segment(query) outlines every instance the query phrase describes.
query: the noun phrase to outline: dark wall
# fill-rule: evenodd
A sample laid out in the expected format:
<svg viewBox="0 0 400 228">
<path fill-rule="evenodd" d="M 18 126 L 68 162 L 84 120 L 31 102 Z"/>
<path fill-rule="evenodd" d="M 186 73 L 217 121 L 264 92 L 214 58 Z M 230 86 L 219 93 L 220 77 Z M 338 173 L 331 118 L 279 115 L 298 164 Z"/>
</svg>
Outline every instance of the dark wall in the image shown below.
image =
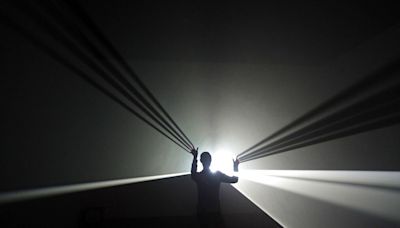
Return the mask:
<svg viewBox="0 0 400 228">
<path fill-rule="evenodd" d="M 187 4 L 183 1 L 164 5 L 130 1 L 121 1 L 110 6 L 106 1 L 83 1 L 82 4 L 107 36 L 201 151 L 217 152 L 223 150 L 237 154 L 286 125 L 351 85 L 397 58 L 400 53 L 400 37 L 398 8 L 391 4 L 368 1 L 364 4 L 331 2 L 290 5 L 282 4 L 209 4 Z M 5 117 L 1 119 L 0 192 L 50 186 L 183 172 L 189 171 L 191 157 L 162 136 L 83 81 L 61 63 L 46 55 L 28 40 L 8 27 L 2 19 L 0 50 L 0 84 L 2 113 Z M 399 170 L 399 126 L 385 128 L 303 148 L 242 164 L 242 169 L 371 170 Z M 76 222 L 81 209 L 94 205 L 110 205 L 120 213 L 129 213 L 104 197 L 104 201 L 93 200 L 101 190 L 74 194 L 29 203 L 17 203 L 11 213 L 12 221 L 18 220 L 19 209 L 28 219 L 30 210 L 23 212 L 24 208 L 34 208 L 33 221 L 43 222 L 37 209 L 44 205 L 49 205 L 45 210 L 61 220 Z M 98 75 L 30 19 L 10 9 L 1 3 L 1 12 L 15 16 L 18 23 L 32 32 L 87 74 L 99 80 Z M 306 221 L 314 221 L 312 216 L 293 213 L 286 215 L 284 210 L 276 215 L 287 222 L 303 221 L 304 227 L 319 226 Z M 302 207 L 319 208 L 321 202 L 293 195 L 301 206 L 287 205 L 300 211 Z M 264 194 L 273 196 L 276 192 L 260 188 L 250 190 L 254 196 L 264 198 Z M 288 194 L 283 194 L 262 205 L 282 205 Z M 162 214 L 187 212 L 182 205 L 173 212 L 161 207 L 157 213 Z M 326 205 L 322 207 L 325 215 L 333 215 L 337 208 Z M 335 220 L 335 215 L 321 218 L 321 224 Z M 151 213 L 151 208 L 134 209 L 135 213 Z M 58 213 L 58 207 L 71 208 L 70 213 Z M 360 224 L 366 224 L 369 218 L 360 216 Z M 165 197 L 159 197 L 165 206 L 170 203 Z M 149 187 L 149 191 L 160 191 Z"/>
<path fill-rule="evenodd" d="M 389 5 L 368 2 L 364 5 L 346 4 L 345 8 L 334 2 L 287 6 L 279 4 L 264 5 L 186 4 L 179 1 L 168 6 L 122 1 L 110 8 L 107 2 L 85 1 L 83 5 L 104 33 L 122 54 L 201 151 L 217 152 L 222 149 L 237 154 L 264 138 L 397 57 L 400 52 L 398 44 L 399 35 L 397 10 Z M 3 183 L 0 187 L 1 191 L 65 184 L 183 172 L 188 171 L 191 157 L 185 152 L 82 80 L 68 68 L 47 55 L 22 36 L 1 22 L 1 92 L 2 114 L 6 116 L 1 120 L 2 132 L 0 168 Z M 299 156 L 294 152 L 289 155 L 275 156 L 250 168 L 312 169 L 316 168 L 343 169 L 397 169 L 399 163 L 397 153 L 398 144 L 394 137 L 398 132 L 397 128 L 387 128 L 378 136 L 374 133 L 352 139 L 345 139 L 317 148 L 306 148 L 306 156 Z M 83 71 L 100 82 L 99 76 L 32 20 L 2 4 L 3 11 L 13 15 L 18 23 L 36 35 Z M 375 153 L 379 150 L 383 151 L 377 163 Z M 130 11 L 134 8 L 144 10 L 137 14 Z M 329 161 L 320 160 L 329 152 Z M 344 159 L 340 153 L 352 154 Z M 358 159 L 361 153 L 368 155 Z M 375 137 L 376 143 L 370 138 Z"/>
</svg>

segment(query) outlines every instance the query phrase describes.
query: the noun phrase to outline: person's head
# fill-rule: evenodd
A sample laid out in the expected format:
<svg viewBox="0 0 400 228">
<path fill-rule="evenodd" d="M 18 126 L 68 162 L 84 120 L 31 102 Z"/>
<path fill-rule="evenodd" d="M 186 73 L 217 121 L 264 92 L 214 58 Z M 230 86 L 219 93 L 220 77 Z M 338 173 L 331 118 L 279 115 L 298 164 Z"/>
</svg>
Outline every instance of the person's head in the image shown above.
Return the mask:
<svg viewBox="0 0 400 228">
<path fill-rule="evenodd" d="M 200 157 L 200 160 L 204 168 L 205 169 L 209 169 L 209 168 L 211 164 L 211 156 L 209 152 L 203 152 Z"/>
</svg>

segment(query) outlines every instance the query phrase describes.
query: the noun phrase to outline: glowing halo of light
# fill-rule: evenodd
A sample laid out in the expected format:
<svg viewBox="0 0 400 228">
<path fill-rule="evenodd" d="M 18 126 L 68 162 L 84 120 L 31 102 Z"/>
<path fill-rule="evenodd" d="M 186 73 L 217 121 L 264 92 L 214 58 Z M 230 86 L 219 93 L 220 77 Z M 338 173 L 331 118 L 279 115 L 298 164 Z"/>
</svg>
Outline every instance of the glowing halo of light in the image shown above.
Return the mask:
<svg viewBox="0 0 400 228">
<path fill-rule="evenodd" d="M 233 173 L 233 159 L 235 158 L 234 154 L 225 149 L 218 149 L 212 156 L 212 160 L 210 168 L 212 172 L 220 171 L 228 175 L 232 175 Z"/>
</svg>

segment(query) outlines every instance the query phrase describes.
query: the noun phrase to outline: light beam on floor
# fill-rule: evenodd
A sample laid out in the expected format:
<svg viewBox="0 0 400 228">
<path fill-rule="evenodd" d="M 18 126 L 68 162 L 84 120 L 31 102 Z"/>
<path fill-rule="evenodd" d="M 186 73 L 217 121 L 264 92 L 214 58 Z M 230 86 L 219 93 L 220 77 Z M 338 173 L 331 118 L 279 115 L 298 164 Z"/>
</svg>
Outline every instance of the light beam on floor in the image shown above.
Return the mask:
<svg viewBox="0 0 400 228">
<path fill-rule="evenodd" d="M 273 202 L 278 200 L 267 193 L 266 188 L 271 187 L 319 200 L 325 202 L 348 208 L 393 221 L 400 222 L 400 180 L 400 172 L 396 171 L 353 171 L 319 170 L 241 170 L 239 183 L 232 185 L 237 189 L 265 212 L 271 216 L 284 226 L 292 226 L 296 224 L 282 224 L 284 212 L 288 216 L 292 216 L 288 212 L 292 210 L 292 212 L 299 209 L 288 208 L 284 206 L 287 202 Z M 258 184 L 252 185 L 245 181 L 250 181 Z"/>
<path fill-rule="evenodd" d="M 190 173 L 174 173 L 172 174 L 158 175 L 132 178 L 120 179 L 94 182 L 74 184 L 69 185 L 57 186 L 25 190 L 14 191 L 10 192 L 0 193 L 0 204 L 2 204 L 19 201 L 37 198 L 57 195 L 76 192 L 96 189 L 115 186 L 135 183 L 156 180 L 185 175 Z"/>
</svg>

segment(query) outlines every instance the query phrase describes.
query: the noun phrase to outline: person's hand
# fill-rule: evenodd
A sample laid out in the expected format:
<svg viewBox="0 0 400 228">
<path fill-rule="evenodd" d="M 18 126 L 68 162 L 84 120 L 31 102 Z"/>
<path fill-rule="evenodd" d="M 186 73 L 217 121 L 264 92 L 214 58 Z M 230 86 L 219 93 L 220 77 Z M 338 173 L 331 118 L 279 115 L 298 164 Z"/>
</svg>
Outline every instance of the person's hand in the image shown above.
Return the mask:
<svg viewBox="0 0 400 228">
<path fill-rule="evenodd" d="M 198 148 L 196 149 L 193 148 L 190 153 L 192 154 L 194 158 L 197 158 L 198 152 Z"/>
<path fill-rule="evenodd" d="M 238 167 L 240 163 L 239 159 L 237 158 L 233 160 L 233 165 L 235 173 L 236 172 L 238 172 Z"/>
</svg>

